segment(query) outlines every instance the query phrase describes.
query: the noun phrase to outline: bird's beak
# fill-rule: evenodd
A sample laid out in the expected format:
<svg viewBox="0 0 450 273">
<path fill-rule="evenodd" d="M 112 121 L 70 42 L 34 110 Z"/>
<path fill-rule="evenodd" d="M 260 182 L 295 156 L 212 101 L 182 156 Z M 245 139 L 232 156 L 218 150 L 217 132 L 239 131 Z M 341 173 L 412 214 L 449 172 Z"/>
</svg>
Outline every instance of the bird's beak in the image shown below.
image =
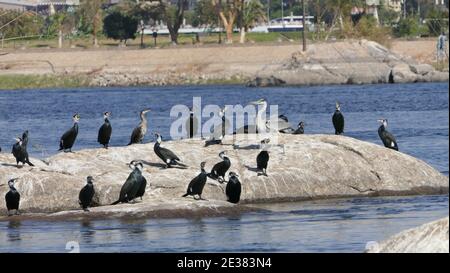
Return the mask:
<svg viewBox="0 0 450 273">
<path fill-rule="evenodd" d="M 379 119 L 377 120 L 379 123 L 383 123 L 383 119 Z"/>
<path fill-rule="evenodd" d="M 248 103 L 251 105 L 258 105 L 262 104 L 262 100 L 261 99 L 259 100 Z"/>
</svg>

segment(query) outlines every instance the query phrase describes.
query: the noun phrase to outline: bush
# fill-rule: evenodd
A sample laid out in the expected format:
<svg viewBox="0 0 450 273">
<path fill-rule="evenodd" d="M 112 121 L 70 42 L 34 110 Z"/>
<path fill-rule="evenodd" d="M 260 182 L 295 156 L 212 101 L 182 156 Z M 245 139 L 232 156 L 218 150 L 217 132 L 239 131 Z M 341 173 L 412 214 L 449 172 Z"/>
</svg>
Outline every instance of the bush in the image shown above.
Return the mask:
<svg viewBox="0 0 450 273">
<path fill-rule="evenodd" d="M 344 33 L 345 38 L 352 38 L 361 39 L 363 38 L 369 40 L 374 41 L 383 45 L 389 48 L 390 46 L 390 38 L 391 32 L 389 27 L 383 27 L 378 25 L 376 19 L 372 16 L 363 16 L 354 27 L 352 23 L 345 23 L 345 29 Z"/>
<path fill-rule="evenodd" d="M 394 27 L 394 32 L 397 37 L 415 37 L 420 35 L 420 33 L 419 18 L 413 16 L 409 17 L 400 19 L 396 27 Z"/>
<path fill-rule="evenodd" d="M 431 36 L 438 36 L 444 31 L 445 31 L 448 26 L 448 21 L 443 20 L 446 18 L 448 19 L 448 13 L 446 13 L 442 11 L 435 8 L 433 8 L 428 14 L 427 18 L 427 22 L 428 32 Z"/>
<path fill-rule="evenodd" d="M 123 14 L 119 11 L 115 11 L 108 15 L 104 19 L 104 32 L 107 38 L 111 38 L 115 40 L 125 41 L 125 45 L 128 39 L 135 39 L 138 26 L 138 20 L 130 15 Z"/>
</svg>

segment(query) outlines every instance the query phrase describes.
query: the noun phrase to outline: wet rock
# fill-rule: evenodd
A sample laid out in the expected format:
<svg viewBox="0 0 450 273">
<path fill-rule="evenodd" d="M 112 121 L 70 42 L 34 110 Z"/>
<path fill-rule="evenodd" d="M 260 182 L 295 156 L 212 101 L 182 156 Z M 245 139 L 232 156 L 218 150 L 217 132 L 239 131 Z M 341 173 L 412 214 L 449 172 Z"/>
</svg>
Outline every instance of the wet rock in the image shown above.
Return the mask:
<svg viewBox="0 0 450 273">
<path fill-rule="evenodd" d="M 449 253 L 449 217 L 448 217 L 429 223 L 423 225 L 419 227 L 407 230 L 395 235 L 384 241 L 373 244 L 365 251 L 371 253 Z"/>
<path fill-rule="evenodd" d="M 247 83 L 247 87 L 267 87 L 280 86 L 286 83 L 285 81 L 280 79 L 273 76 L 268 76 L 270 77 L 256 77 L 254 80 Z"/>
<path fill-rule="evenodd" d="M 78 209 L 78 193 L 85 184 L 86 178 L 89 174 L 95 178 L 96 194 L 94 198 L 96 204 L 102 206 L 110 204 L 117 199 L 122 185 L 130 173 L 127 163 L 133 160 L 144 160 L 144 175 L 148 182 L 146 194 L 143 199 L 142 206 L 146 207 L 159 202 L 170 202 L 181 205 L 189 199 L 179 197 L 185 193 L 189 181 L 198 174 L 200 162 L 207 161 L 207 170 L 220 160 L 218 156 L 220 151 L 226 150 L 231 159 L 232 165 L 230 170 L 239 173 L 242 184 L 242 203 L 248 203 L 264 201 L 269 202 L 287 200 L 304 200 L 336 197 L 416 194 L 441 194 L 448 193 L 448 178 L 422 161 L 402 153 L 387 149 L 381 146 L 343 136 L 325 135 L 279 135 L 279 143 L 270 147 L 271 159 L 269 163 L 268 177 L 256 176 L 256 157 L 260 150 L 254 148 L 254 142 L 245 139 L 245 135 L 226 136 L 223 146 L 216 145 L 205 148 L 203 140 L 193 139 L 164 142 L 166 147 L 176 152 L 184 163 L 190 165 L 188 169 L 164 169 L 161 161 L 154 153 L 152 143 L 105 149 L 90 149 L 58 154 L 44 160 L 32 159 L 35 167 L 26 166 L 18 170 L 12 155 L 0 152 L 0 183 L 5 184 L 9 178 L 19 178 L 16 185 L 22 196 L 21 209 L 26 212 L 54 212 Z M 204 189 L 203 197 L 210 200 L 227 201 L 224 192 L 226 185 L 209 180 Z M 0 198 L 0 213 L 5 213 L 4 198 Z M 4 195 L 8 188 L 4 186 L 0 188 L 0 195 Z M 197 150 L 193 154 L 193 146 Z"/>
</svg>

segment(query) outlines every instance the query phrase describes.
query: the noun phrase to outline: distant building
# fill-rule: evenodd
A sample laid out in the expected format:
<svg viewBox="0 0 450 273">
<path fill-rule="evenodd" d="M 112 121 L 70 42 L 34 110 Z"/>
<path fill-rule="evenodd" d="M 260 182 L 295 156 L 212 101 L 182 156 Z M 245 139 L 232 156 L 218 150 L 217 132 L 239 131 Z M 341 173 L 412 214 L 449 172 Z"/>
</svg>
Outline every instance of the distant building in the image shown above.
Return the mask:
<svg viewBox="0 0 450 273">
<path fill-rule="evenodd" d="M 385 0 L 385 3 L 386 7 L 397 12 L 401 12 L 402 10 L 403 0 Z"/>
<path fill-rule="evenodd" d="M 23 11 L 31 10 L 33 11 L 45 13 L 51 13 L 57 10 L 62 8 L 66 8 L 79 5 L 79 0 L 0 0 L 0 9 Z"/>
</svg>

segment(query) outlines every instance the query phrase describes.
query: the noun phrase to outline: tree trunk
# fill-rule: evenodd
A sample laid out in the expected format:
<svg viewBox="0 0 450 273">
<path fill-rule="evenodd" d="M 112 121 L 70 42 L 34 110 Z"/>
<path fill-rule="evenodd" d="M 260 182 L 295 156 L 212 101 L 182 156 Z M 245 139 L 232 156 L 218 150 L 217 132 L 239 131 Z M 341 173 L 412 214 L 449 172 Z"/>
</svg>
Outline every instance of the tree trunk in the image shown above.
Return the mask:
<svg viewBox="0 0 450 273">
<path fill-rule="evenodd" d="M 231 44 L 233 43 L 233 28 L 236 15 L 236 14 L 230 11 L 228 13 L 229 17 L 227 18 L 223 12 L 221 12 L 219 13 L 220 17 L 221 18 L 224 25 L 224 27 L 226 31 L 226 43 Z"/>
<path fill-rule="evenodd" d="M 59 30 L 58 33 L 58 48 L 62 48 L 63 44 L 63 34 L 62 30 Z"/>
<path fill-rule="evenodd" d="M 244 27 L 241 27 L 240 30 L 240 43 L 245 43 L 246 31 Z"/>
</svg>

